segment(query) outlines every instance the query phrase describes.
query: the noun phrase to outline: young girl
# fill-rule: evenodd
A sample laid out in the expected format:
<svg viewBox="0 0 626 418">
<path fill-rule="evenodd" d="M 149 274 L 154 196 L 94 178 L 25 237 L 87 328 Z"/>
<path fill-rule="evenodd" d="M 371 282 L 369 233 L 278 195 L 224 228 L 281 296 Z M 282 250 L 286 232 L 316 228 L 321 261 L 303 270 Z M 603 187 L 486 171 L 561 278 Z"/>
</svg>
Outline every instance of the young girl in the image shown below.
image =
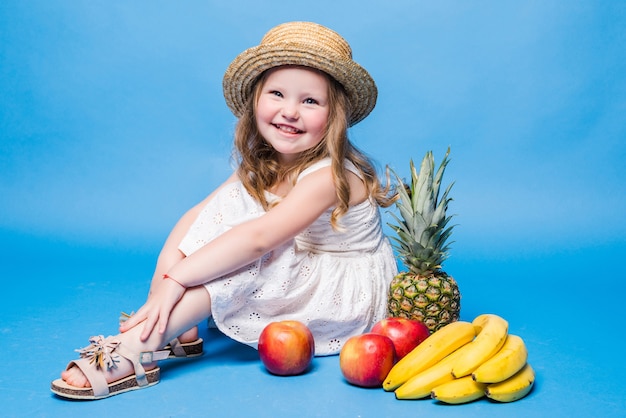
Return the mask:
<svg viewBox="0 0 626 418">
<path fill-rule="evenodd" d="M 349 337 L 369 331 L 372 325 L 385 316 L 388 281 L 397 273 L 394 255 L 382 232 L 379 207 L 391 205 L 393 197 L 379 182 L 373 165 L 347 139 L 347 128 L 365 118 L 375 106 L 378 91 L 368 72 L 352 60 L 350 45 L 338 34 L 316 23 L 291 22 L 272 28 L 257 46 L 242 52 L 229 66 L 223 80 L 224 96 L 229 107 L 239 119 L 234 137 L 239 167 L 224 183 L 182 217 L 171 232 L 159 256 L 147 301 L 140 309 L 120 326 L 121 334 L 107 338 L 91 337 L 89 346 L 79 350 L 82 358 L 72 362 L 51 387 L 54 393 L 68 398 L 96 399 L 155 384 L 159 379 L 158 360 L 195 351 L 200 343 L 195 326 L 208 317 L 225 335 L 255 348 L 262 329 L 271 321 L 297 320 L 307 325 L 314 336 L 316 355 L 336 354 Z"/>
</svg>

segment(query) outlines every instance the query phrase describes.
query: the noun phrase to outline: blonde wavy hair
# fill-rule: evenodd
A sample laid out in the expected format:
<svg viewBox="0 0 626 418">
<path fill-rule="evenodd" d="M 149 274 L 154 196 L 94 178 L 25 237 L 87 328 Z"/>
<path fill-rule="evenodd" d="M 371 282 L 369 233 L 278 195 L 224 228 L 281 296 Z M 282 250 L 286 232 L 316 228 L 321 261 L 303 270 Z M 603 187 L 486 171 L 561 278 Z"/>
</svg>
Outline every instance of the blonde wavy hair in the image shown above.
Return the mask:
<svg viewBox="0 0 626 418">
<path fill-rule="evenodd" d="M 396 194 L 392 193 L 388 173 L 385 187 L 381 185 L 374 166 L 370 159 L 350 142 L 347 133 L 348 126 L 349 104 L 345 91 L 339 83 L 324 72 L 319 71 L 328 81 L 328 97 L 330 106 L 327 126 L 321 142 L 316 146 L 301 153 L 294 164 L 284 168 L 279 162 L 276 151 L 268 145 L 258 131 L 255 116 L 256 107 L 260 93 L 268 74 L 269 70 L 263 73 L 256 82 L 246 107 L 236 126 L 234 144 L 234 157 L 238 164 L 237 173 L 247 191 L 268 211 L 272 206 L 267 200 L 265 192 L 286 179 L 294 184 L 299 174 L 310 165 L 326 157 L 330 157 L 333 179 L 335 184 L 338 204 L 333 210 L 331 216 L 331 224 L 334 229 L 339 229 L 338 221 L 349 209 L 350 190 L 344 165 L 346 159 L 353 163 L 360 173 L 364 182 L 369 196 L 381 207 L 388 207 L 396 200 Z"/>
</svg>

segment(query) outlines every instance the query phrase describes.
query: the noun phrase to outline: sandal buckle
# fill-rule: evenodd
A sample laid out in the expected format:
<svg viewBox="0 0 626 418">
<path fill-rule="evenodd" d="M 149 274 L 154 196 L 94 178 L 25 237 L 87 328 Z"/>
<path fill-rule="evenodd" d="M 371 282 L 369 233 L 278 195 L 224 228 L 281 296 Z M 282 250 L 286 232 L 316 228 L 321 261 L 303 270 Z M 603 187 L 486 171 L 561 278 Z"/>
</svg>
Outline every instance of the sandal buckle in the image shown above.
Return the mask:
<svg viewBox="0 0 626 418">
<path fill-rule="evenodd" d="M 153 355 L 154 353 L 150 351 L 145 351 L 147 352 L 140 352 L 139 355 L 139 360 L 140 364 L 146 364 L 153 363 Z"/>
</svg>

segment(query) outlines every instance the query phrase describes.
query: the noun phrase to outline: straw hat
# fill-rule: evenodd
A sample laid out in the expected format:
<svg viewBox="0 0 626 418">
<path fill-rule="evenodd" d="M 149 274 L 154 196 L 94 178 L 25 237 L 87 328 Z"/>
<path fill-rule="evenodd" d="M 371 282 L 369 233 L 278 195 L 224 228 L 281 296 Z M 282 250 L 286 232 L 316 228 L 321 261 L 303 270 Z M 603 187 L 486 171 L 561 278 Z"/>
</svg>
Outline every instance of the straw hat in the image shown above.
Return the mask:
<svg viewBox="0 0 626 418">
<path fill-rule="evenodd" d="M 259 45 L 248 49 L 235 58 L 226 71 L 223 80 L 223 90 L 226 103 L 233 113 L 239 118 L 244 112 L 246 103 L 256 79 L 266 70 L 283 65 L 300 65 L 314 68 L 325 72 L 338 81 L 346 90 L 352 109 L 349 121 L 350 127 L 366 117 L 374 108 L 377 97 L 377 88 L 374 81 L 367 71 L 352 60 L 352 51 L 347 41 L 334 31 L 315 23 L 307 22 L 289 22 L 275 27 L 265 34 Z"/>
</svg>

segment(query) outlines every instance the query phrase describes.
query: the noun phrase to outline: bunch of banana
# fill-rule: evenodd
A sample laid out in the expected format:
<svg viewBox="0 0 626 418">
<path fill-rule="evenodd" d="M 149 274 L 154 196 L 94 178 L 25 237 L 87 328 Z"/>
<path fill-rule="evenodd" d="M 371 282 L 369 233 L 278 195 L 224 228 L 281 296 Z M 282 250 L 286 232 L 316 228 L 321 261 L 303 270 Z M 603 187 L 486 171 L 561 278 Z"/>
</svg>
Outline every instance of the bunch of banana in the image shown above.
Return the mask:
<svg viewBox="0 0 626 418">
<path fill-rule="evenodd" d="M 484 314 L 475 318 L 471 323 L 459 321 L 450 324 L 435 332 L 394 366 L 383 384 L 385 390 L 394 390 L 397 399 L 421 399 L 429 396 L 442 402 L 453 404 L 469 402 L 485 396 L 491 399 L 502 402 L 510 402 L 521 398 L 530 392 L 534 382 L 534 371 L 527 362 L 528 353 L 523 340 L 518 336 L 508 334 L 508 322 L 495 314 Z"/>
</svg>

